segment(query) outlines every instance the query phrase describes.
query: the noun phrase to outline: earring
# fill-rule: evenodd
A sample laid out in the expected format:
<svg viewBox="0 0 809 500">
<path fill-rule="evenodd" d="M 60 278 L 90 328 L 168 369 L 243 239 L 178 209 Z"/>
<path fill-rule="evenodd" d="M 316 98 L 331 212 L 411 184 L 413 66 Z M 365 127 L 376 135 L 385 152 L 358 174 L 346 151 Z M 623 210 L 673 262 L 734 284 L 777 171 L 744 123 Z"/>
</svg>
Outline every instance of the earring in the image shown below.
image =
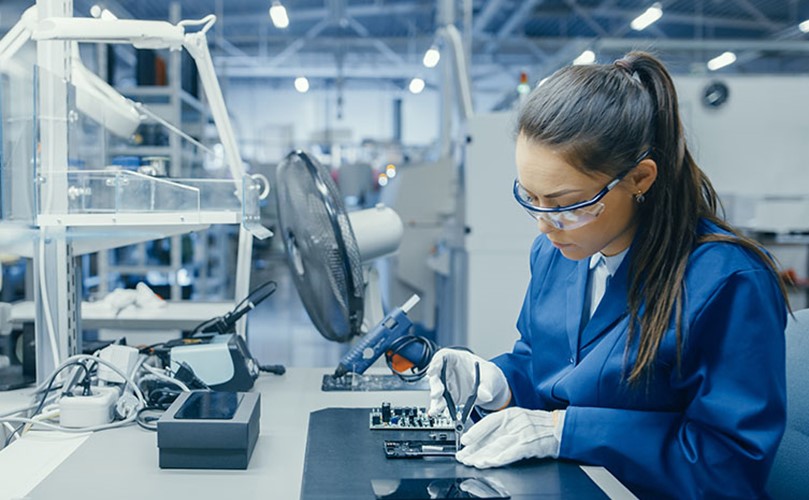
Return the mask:
<svg viewBox="0 0 809 500">
<path fill-rule="evenodd" d="M 634 196 L 636 203 L 640 204 L 644 203 L 645 199 L 645 195 L 644 194 L 640 189 L 636 195 L 634 195 Z"/>
</svg>

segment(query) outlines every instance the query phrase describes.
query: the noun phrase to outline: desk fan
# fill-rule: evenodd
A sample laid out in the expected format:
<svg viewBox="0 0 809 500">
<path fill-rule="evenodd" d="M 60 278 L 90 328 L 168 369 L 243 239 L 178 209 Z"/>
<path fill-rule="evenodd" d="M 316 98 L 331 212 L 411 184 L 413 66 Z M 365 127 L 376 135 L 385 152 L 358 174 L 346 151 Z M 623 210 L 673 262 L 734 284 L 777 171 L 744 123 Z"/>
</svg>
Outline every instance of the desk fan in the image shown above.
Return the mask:
<svg viewBox="0 0 809 500">
<path fill-rule="evenodd" d="M 368 262 L 397 250 L 403 231 L 402 221 L 394 211 L 381 205 L 373 208 L 347 213 L 338 190 L 328 170 L 304 152 L 294 151 L 285 158 L 278 167 L 276 180 L 279 224 L 292 277 L 307 313 L 318 331 L 330 341 L 345 342 L 368 332 L 342 359 L 334 375 L 324 375 L 323 390 L 385 390 L 401 388 L 422 389 L 414 384 L 403 383 L 417 380 L 429 362 L 435 346 L 428 340 L 408 334 L 411 324 L 405 313 L 419 300 L 415 297 L 383 318 L 373 310 L 381 310 L 381 300 L 375 292 L 375 275 Z M 372 376 L 361 374 L 383 353 L 396 375 Z"/>
</svg>

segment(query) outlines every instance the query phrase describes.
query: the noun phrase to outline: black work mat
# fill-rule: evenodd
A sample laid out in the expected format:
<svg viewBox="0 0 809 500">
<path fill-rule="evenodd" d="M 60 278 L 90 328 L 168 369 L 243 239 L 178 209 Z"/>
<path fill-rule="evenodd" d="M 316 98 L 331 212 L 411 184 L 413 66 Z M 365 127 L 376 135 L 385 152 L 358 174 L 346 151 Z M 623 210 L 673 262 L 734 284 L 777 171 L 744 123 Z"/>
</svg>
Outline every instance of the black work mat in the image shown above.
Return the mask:
<svg viewBox="0 0 809 500">
<path fill-rule="evenodd" d="M 311 413 L 309 424 L 301 492 L 301 500 L 375 500 L 371 484 L 371 479 L 474 477 L 483 477 L 494 480 L 505 486 L 512 498 L 517 500 L 563 498 L 608 498 L 576 464 L 557 460 L 526 460 L 502 468 L 481 470 L 464 466 L 451 458 L 438 457 L 426 459 L 385 459 L 382 442 L 387 439 L 426 439 L 428 433 L 424 431 L 369 430 L 368 416 L 370 408 L 330 408 Z"/>
</svg>

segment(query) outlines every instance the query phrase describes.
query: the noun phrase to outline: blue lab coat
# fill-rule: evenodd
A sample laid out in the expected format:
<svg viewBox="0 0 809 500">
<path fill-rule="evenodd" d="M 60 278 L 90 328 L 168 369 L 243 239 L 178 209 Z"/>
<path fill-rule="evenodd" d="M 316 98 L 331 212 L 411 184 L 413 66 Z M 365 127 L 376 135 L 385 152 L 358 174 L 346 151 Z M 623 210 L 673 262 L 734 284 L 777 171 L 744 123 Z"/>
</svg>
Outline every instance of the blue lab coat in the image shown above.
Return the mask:
<svg viewBox="0 0 809 500">
<path fill-rule="evenodd" d="M 697 246 L 690 257 L 686 272 L 682 362 L 677 370 L 674 321 L 661 344 L 648 385 L 628 386 L 624 379 L 636 356 L 637 342 L 628 351 L 629 365 L 625 361 L 628 320 L 627 291 L 631 250 L 607 285 L 605 294 L 592 318 L 580 329 L 590 260 L 569 261 L 542 235 L 535 240 L 531 253 L 531 280 L 517 324 L 520 336 L 512 351 L 492 360 L 503 370 L 512 391 L 512 405 L 533 409 L 567 409 L 559 458 L 605 467 L 638 496 L 650 498 L 761 497 L 772 462 L 786 424 L 785 343 L 786 306 L 774 275 L 753 253 L 734 243 L 708 243 Z M 719 229 L 703 220 L 700 232 L 716 233 Z"/>
</svg>

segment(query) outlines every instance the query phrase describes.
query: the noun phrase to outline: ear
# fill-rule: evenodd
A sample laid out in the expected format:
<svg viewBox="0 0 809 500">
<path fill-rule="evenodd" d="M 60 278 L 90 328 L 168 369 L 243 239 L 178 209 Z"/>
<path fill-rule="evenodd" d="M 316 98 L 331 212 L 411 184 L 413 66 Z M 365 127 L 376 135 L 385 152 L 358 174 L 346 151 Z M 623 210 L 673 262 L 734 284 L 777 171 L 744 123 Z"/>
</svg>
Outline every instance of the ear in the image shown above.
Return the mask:
<svg viewBox="0 0 809 500">
<path fill-rule="evenodd" d="M 657 167 L 656 162 L 652 159 L 648 158 L 641 161 L 627 176 L 628 181 L 633 193 L 645 193 L 649 190 L 656 180 L 657 176 Z"/>
</svg>

